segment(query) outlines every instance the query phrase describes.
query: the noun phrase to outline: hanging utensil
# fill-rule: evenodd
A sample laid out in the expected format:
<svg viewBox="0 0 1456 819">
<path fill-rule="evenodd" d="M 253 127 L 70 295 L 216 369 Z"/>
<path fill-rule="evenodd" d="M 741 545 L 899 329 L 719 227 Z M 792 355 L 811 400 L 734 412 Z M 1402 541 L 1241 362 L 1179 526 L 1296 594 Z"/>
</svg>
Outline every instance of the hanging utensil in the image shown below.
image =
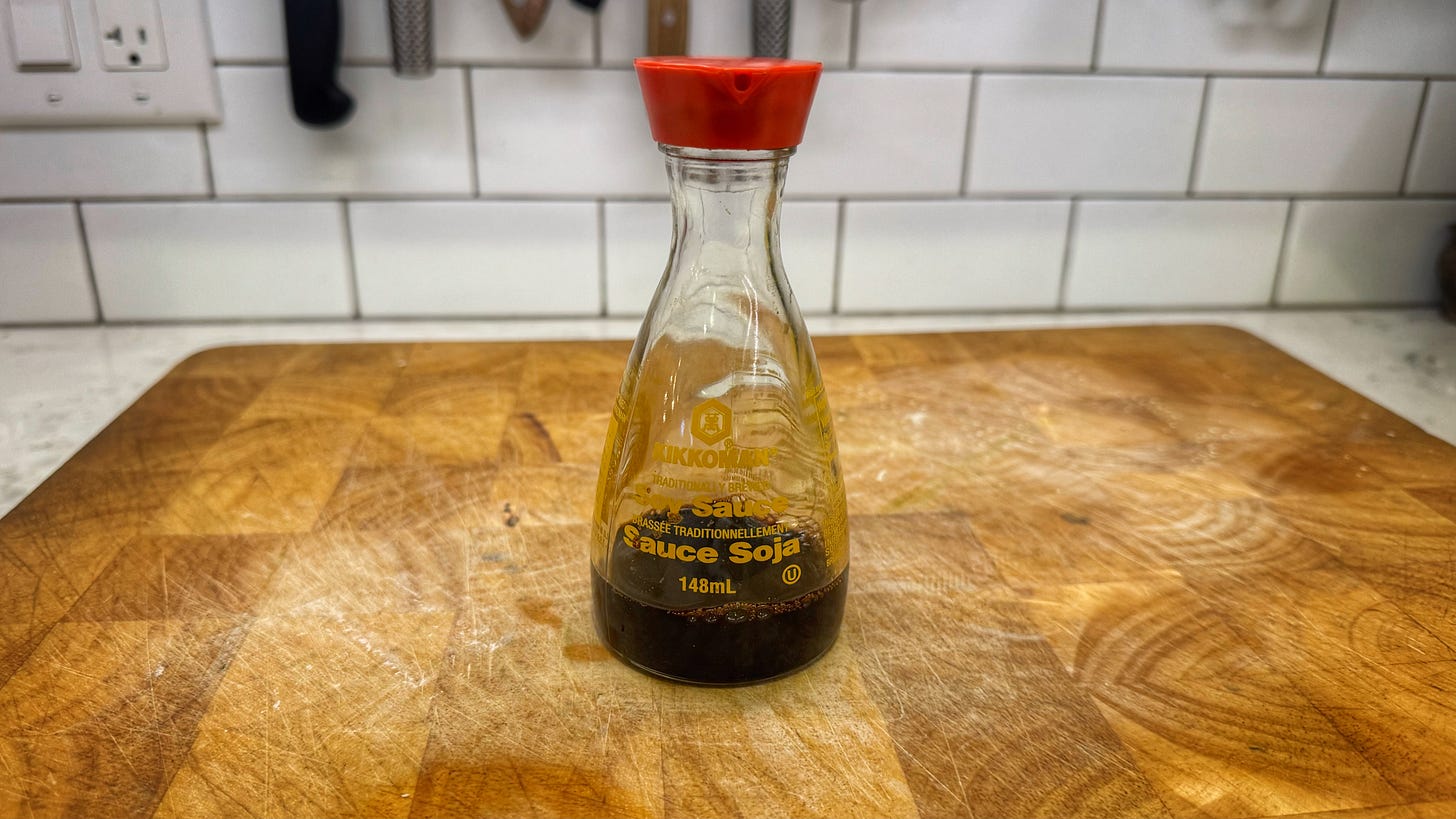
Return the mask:
<svg viewBox="0 0 1456 819">
<path fill-rule="evenodd" d="M 291 96 L 295 116 L 306 125 L 324 128 L 342 125 L 354 111 L 354 100 L 338 84 L 337 76 L 341 44 L 341 13 L 339 0 L 284 0 L 284 12 Z"/>
<path fill-rule="evenodd" d="M 520 40 L 527 40 L 534 36 L 542 24 L 549 6 L 549 0 L 500 0 Z"/>
<path fill-rule="evenodd" d="M 792 16 L 792 0 L 754 0 L 752 10 L 753 54 L 759 57 L 787 58 L 789 54 Z"/>
<path fill-rule="evenodd" d="M 577 5 L 594 12 L 600 8 L 602 0 L 573 0 Z"/>
<path fill-rule="evenodd" d="M 419 78 L 432 76 L 435 67 L 433 33 L 433 0 L 388 0 L 389 23 L 391 36 L 393 72 L 397 76 Z"/>
<path fill-rule="evenodd" d="M 689 19 L 689 0 L 649 0 L 647 20 L 647 55 L 652 56 L 664 56 L 685 55 L 687 51 L 687 39 Z"/>
</svg>

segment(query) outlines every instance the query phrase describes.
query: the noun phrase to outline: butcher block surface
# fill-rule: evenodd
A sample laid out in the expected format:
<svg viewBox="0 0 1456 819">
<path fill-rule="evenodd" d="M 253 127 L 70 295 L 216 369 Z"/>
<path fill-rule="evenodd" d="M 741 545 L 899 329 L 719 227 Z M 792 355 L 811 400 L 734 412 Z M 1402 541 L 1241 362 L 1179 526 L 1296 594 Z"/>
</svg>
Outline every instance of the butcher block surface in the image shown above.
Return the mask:
<svg viewBox="0 0 1456 819">
<path fill-rule="evenodd" d="M 629 346 L 620 342 L 253 346 L 207 350 L 180 364 L 0 523 L 0 816 L 1276 816 L 1456 816 L 1456 450 L 1244 332 L 1195 326 L 817 338 L 837 427 L 851 513 L 851 593 L 840 643 L 811 669 L 772 684 L 718 690 L 665 683 L 631 670 L 604 651 L 590 624 L 587 539 L 603 436 Z"/>
</svg>

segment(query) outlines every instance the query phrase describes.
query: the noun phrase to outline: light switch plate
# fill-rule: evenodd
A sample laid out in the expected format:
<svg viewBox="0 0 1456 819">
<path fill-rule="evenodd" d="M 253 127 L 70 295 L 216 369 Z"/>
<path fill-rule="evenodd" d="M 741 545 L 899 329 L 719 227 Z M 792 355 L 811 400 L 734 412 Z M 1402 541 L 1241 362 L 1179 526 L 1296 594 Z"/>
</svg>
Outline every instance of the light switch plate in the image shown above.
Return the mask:
<svg viewBox="0 0 1456 819">
<path fill-rule="evenodd" d="M 0 126 L 71 126 L 219 122 L 222 116 L 202 0 L 69 0 L 78 68 L 54 70 L 18 69 L 10 5 L 21 0 L 0 0 Z"/>
<path fill-rule="evenodd" d="M 16 66 L 23 71 L 73 71 L 77 66 L 75 53 L 74 28 L 70 18 L 69 0 L 10 0 L 11 43 Z"/>
</svg>

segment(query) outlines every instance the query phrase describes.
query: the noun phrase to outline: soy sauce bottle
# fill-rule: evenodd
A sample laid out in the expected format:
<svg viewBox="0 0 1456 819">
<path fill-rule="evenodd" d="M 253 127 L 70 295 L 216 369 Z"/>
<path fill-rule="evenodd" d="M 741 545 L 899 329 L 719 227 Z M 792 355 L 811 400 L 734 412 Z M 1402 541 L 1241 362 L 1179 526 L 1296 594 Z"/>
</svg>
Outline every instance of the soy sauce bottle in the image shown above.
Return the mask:
<svg viewBox="0 0 1456 819">
<path fill-rule="evenodd" d="M 830 648 L 839 631 L 847 593 L 848 547 L 844 491 L 827 399 L 813 348 L 783 269 L 779 251 L 779 210 L 787 163 L 801 139 L 822 66 L 815 62 L 762 59 L 642 58 L 635 62 L 654 139 L 666 157 L 674 225 L 668 264 L 633 347 L 611 419 L 602 461 L 592 536 L 593 605 L 596 624 L 603 642 L 624 661 L 651 674 L 679 681 L 713 685 L 743 684 L 777 678 L 810 664 Z"/>
</svg>

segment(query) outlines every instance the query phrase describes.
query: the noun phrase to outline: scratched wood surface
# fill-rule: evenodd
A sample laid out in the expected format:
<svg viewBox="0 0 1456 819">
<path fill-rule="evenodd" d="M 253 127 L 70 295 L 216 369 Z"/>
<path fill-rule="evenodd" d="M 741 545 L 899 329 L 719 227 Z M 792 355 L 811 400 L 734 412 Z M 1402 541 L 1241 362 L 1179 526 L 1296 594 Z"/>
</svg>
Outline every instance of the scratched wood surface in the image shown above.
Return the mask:
<svg viewBox="0 0 1456 819">
<path fill-rule="evenodd" d="M 587 531 L 602 437 L 628 347 L 620 343 L 311 345 L 212 349 L 183 362 L 0 523 L 0 815 L 31 816 L 1078 816 L 1456 816 L 1456 450 L 1245 333 L 1207 326 L 817 339 L 838 427 L 852 518 L 852 592 L 840 644 L 811 670 L 769 685 L 717 691 L 656 682 L 611 659 L 595 639 L 588 612 Z"/>
</svg>

